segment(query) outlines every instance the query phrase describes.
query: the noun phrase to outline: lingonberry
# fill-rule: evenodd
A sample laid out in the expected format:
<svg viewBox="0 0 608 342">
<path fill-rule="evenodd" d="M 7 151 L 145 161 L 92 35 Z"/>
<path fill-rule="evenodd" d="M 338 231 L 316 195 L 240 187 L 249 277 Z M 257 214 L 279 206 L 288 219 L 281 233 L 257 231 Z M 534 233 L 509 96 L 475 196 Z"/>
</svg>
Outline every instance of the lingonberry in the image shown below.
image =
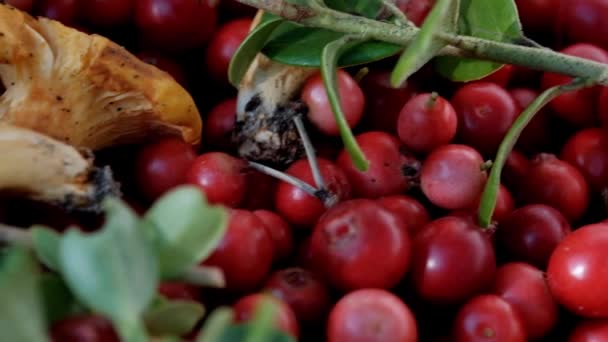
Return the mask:
<svg viewBox="0 0 608 342">
<path fill-rule="evenodd" d="M 225 150 L 229 150 L 233 147 L 232 138 L 232 133 L 234 129 L 236 120 L 236 98 L 230 98 L 219 103 L 212 108 L 207 117 L 205 124 L 205 137 L 207 145 Z"/>
<path fill-rule="evenodd" d="M 134 7 L 134 0 L 88 0 L 86 1 L 79 1 L 79 14 L 82 19 L 91 24 L 96 26 L 110 28 L 128 23 L 132 18 Z"/>
<path fill-rule="evenodd" d="M 384 208 L 376 202 L 368 199 L 358 199 L 343 202 L 331 208 L 320 218 L 313 231 L 311 243 L 311 254 L 317 267 L 321 268 L 324 276 L 335 286 L 344 291 L 369 287 L 384 288 L 391 288 L 399 282 L 408 270 L 410 262 L 410 240 L 406 226 L 399 216 Z"/>
<path fill-rule="evenodd" d="M 568 340 L 570 342 L 583 342 L 608 341 L 608 320 L 588 320 L 580 323 L 575 328 L 571 333 Z"/>
<path fill-rule="evenodd" d="M 149 64 L 153 65 L 169 74 L 179 83 L 183 86 L 187 84 L 185 73 L 181 66 L 175 61 L 169 57 L 165 55 L 155 51 L 143 51 L 136 54 L 139 59 Z"/>
<path fill-rule="evenodd" d="M 249 169 L 246 173 L 247 181 L 247 186 L 244 198 L 241 204 L 242 209 L 256 210 L 263 209 L 274 210 L 274 193 L 278 183 L 276 179 L 270 176 L 253 169 Z"/>
<path fill-rule="evenodd" d="M 470 208 L 480 196 L 486 181 L 486 175 L 482 168 L 484 162 L 482 156 L 474 149 L 465 145 L 451 144 L 442 146 L 432 152 L 423 163 L 420 174 L 420 182 L 421 188 L 426 197 L 434 204 L 445 209 L 461 209 Z"/>
<path fill-rule="evenodd" d="M 162 295 L 168 299 L 175 300 L 185 300 L 200 301 L 200 290 L 195 286 L 186 283 L 178 282 L 170 282 L 166 281 L 159 284 L 158 292 Z"/>
<path fill-rule="evenodd" d="M 26 12 L 31 12 L 34 6 L 34 0 L 6 0 L 5 3 L 9 5 L 19 9 Z"/>
<path fill-rule="evenodd" d="M 397 123 L 398 136 L 404 145 L 413 151 L 421 153 L 428 153 L 438 147 L 447 144 L 455 137 L 457 128 L 457 115 L 450 103 L 446 100 L 435 93 L 424 93 L 415 96 L 408 101 L 401 110 Z"/>
<path fill-rule="evenodd" d="M 545 33 L 550 32 L 556 27 L 559 9 L 562 3 L 561 1 L 547 0 L 515 0 L 520 18 L 525 31 L 525 32 L 536 33 Z"/>
<path fill-rule="evenodd" d="M 501 178 L 503 183 L 510 189 L 518 189 L 521 182 L 525 177 L 527 173 L 530 166 L 530 162 L 526 156 L 522 153 L 514 149 L 508 156 L 504 166 Z"/>
<path fill-rule="evenodd" d="M 72 25 L 76 20 L 78 12 L 78 7 L 79 1 L 75 0 L 39 0 L 35 5 L 35 12 L 41 16 L 56 20 L 66 25 Z"/>
<path fill-rule="evenodd" d="M 381 342 L 390 341 L 413 342 L 418 341 L 417 323 L 409 307 L 396 296 L 387 291 L 379 289 L 362 289 L 351 292 L 340 299 L 332 309 L 328 320 L 327 337 L 327 342 L 340 342 L 344 341 L 355 342 Z"/>
<path fill-rule="evenodd" d="M 517 141 L 516 147 L 521 150 L 528 153 L 535 153 L 546 149 L 551 141 L 550 128 L 549 113 L 545 107 L 543 107 L 526 126 Z M 510 89 L 509 92 L 515 101 L 520 114 L 539 96 L 538 92 L 534 90 L 526 88 L 516 88 L 514 89 Z"/>
<path fill-rule="evenodd" d="M 110 321 L 98 315 L 79 315 L 63 319 L 53 324 L 50 332 L 51 338 L 53 342 L 119 342 L 120 340 Z"/>
<path fill-rule="evenodd" d="M 294 313 L 286 303 L 279 299 L 263 293 L 256 293 L 244 297 L 238 300 L 233 306 L 236 322 L 246 322 L 252 319 L 261 304 L 266 300 L 272 303 L 274 310 L 274 317 L 276 328 L 287 334 L 288 334 L 297 339 L 299 335 L 299 327 Z"/>
<path fill-rule="evenodd" d="M 492 220 L 498 222 L 496 223 L 501 223 L 508 215 L 512 213 L 515 208 L 515 201 L 512 195 L 508 189 L 504 185 L 500 184 L 498 188 L 496 203 L 494 211 L 492 216 Z M 476 214 L 480 205 L 481 199 L 481 195 L 475 202 L 475 204 L 471 207 L 472 211 Z"/>
<path fill-rule="evenodd" d="M 419 231 L 431 220 L 430 216 L 427 210 L 419 201 L 412 197 L 405 195 L 394 195 L 392 196 L 388 196 L 378 199 L 378 203 L 387 209 L 400 216 L 405 223 L 409 232 L 410 236 L 414 236 Z"/>
<path fill-rule="evenodd" d="M 407 18 L 417 26 L 421 26 L 424 20 L 434 5 L 436 0 L 419 0 L 415 1 L 407 0 L 397 0 L 396 4 L 401 11 L 407 16 Z"/>
<path fill-rule="evenodd" d="M 274 255 L 275 261 L 282 261 L 291 255 L 294 247 L 294 243 L 291 228 L 285 220 L 277 214 L 268 210 L 257 210 L 252 212 L 263 221 L 274 243 Z"/>
<path fill-rule="evenodd" d="M 483 82 L 491 82 L 496 84 L 506 89 L 510 81 L 513 74 L 514 69 L 513 65 L 506 64 L 501 67 L 496 71 L 489 75 L 479 80 Z"/>
<path fill-rule="evenodd" d="M 207 48 L 206 57 L 206 62 L 207 70 L 214 80 L 228 83 L 228 69 L 230 61 L 232 57 L 242 42 L 248 35 L 252 20 L 248 18 L 233 19 L 219 27 L 214 33 Z"/>
<path fill-rule="evenodd" d="M 569 163 L 574 166 L 584 175 L 592 190 L 597 191 L 602 191 L 608 187 L 608 134 L 605 130 L 598 128 L 589 128 L 578 132 L 568 139 L 561 152 L 561 159 Z"/>
<path fill-rule="evenodd" d="M 608 14 L 608 3 L 603 0 L 572 0 L 568 1 L 559 1 L 557 6 L 552 0 L 550 6 L 559 8 L 559 22 L 555 25 L 561 28 L 572 41 L 587 42 L 598 44 L 604 48 L 608 48 L 608 31 L 604 19 L 607 12 Z M 551 13 L 549 12 L 536 12 L 539 13 Z"/>
</svg>

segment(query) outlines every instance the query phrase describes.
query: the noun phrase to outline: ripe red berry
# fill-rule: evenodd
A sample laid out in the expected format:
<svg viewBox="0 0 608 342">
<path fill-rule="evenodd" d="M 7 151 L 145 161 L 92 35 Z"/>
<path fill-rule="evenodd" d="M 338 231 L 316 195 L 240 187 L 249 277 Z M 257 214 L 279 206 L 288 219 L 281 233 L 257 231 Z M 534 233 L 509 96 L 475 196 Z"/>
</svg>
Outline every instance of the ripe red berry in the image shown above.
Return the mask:
<svg viewBox="0 0 608 342">
<path fill-rule="evenodd" d="M 421 26 L 424 20 L 434 5 L 436 0 L 419 0 L 415 1 L 407 0 L 397 0 L 396 4 L 401 11 L 406 15 L 409 20 L 413 22 L 417 26 Z"/>
<path fill-rule="evenodd" d="M 36 13 L 44 17 L 59 21 L 66 25 L 70 25 L 74 23 L 77 17 L 78 11 L 78 5 L 79 1 L 75 0 L 40 0 L 39 2 L 35 3 Z"/>
<path fill-rule="evenodd" d="M 551 1 L 551 6 L 559 8 L 560 15 L 558 24 L 572 41 L 587 42 L 597 44 L 608 49 L 608 30 L 604 22 L 605 15 L 608 11 L 608 3 L 603 0 L 571 0 L 569 1 L 560 1 L 558 7 Z M 547 13 L 545 12 L 536 12 L 539 13 Z"/>
<path fill-rule="evenodd" d="M 251 26 L 252 20 L 248 18 L 243 19 L 235 19 L 228 22 L 219 27 L 215 32 L 212 37 L 207 48 L 206 57 L 206 64 L 208 73 L 212 76 L 214 80 L 228 83 L 228 69 L 230 61 L 236 51 L 248 34 Z"/>
<path fill-rule="evenodd" d="M 262 220 L 266 227 L 270 236 L 274 243 L 274 255 L 275 261 L 282 261 L 291 255 L 294 247 L 294 243 L 291 228 L 285 220 L 277 214 L 271 211 L 265 210 L 257 210 L 252 213 Z"/>
<path fill-rule="evenodd" d="M 315 264 L 322 269 L 323 274 L 334 286 L 344 291 L 369 287 L 384 288 L 390 288 L 394 286 L 402 279 L 409 267 L 410 249 L 410 239 L 408 235 L 407 228 L 401 218 L 374 201 L 366 199 L 359 199 L 342 202 L 331 208 L 320 218 L 313 231 L 311 243 L 311 254 Z"/>
<path fill-rule="evenodd" d="M 575 328 L 571 333 L 568 340 L 570 342 L 581 342 L 608 341 L 608 321 L 604 320 L 588 320 L 580 323 Z"/>
<path fill-rule="evenodd" d="M 547 148 L 551 140 L 549 116 L 549 113 L 544 106 L 528 124 L 523 131 L 517 141 L 516 147 L 521 150 L 528 153 L 536 153 Z M 526 88 L 516 88 L 509 90 L 509 92 L 515 101 L 517 106 L 518 116 L 528 107 L 530 103 L 538 97 L 539 93 L 534 90 Z"/>
<path fill-rule="evenodd" d="M 324 204 L 316 197 L 312 196 L 301 189 L 285 182 L 279 182 L 275 195 L 275 206 L 278 212 L 290 222 L 295 225 L 307 227 L 314 225 L 317 220 L 326 210 Z M 340 200 L 349 199 L 351 196 L 351 187 L 345 173 L 333 163 L 327 160 L 317 157 L 317 161 L 328 190 Z M 316 187 L 310 165 L 307 159 L 302 159 L 291 165 L 286 171 L 286 173 L 299 179 L 306 183 Z"/>
<path fill-rule="evenodd" d="M 119 342 L 120 340 L 115 331 L 110 321 L 98 315 L 79 315 L 66 318 L 55 323 L 51 328 L 51 337 L 53 342 Z"/>
<path fill-rule="evenodd" d="M 308 324 L 323 321 L 326 317 L 331 305 L 330 293 L 328 288 L 319 277 L 312 272 L 303 268 L 293 267 L 277 271 L 269 277 L 264 287 L 265 291 L 280 299 L 290 306 L 299 322 L 303 324 Z"/>
<path fill-rule="evenodd" d="M 420 175 L 421 188 L 426 197 L 434 204 L 445 209 L 464 209 L 472 207 L 481 194 L 487 177 L 484 171 L 482 171 L 483 159 L 481 155 L 471 147 L 464 145 L 451 144 L 440 147 L 432 152 L 423 163 Z"/>
<path fill-rule="evenodd" d="M 152 201 L 171 189 L 185 182 L 186 173 L 197 156 L 193 147 L 179 139 L 168 138 L 143 146 L 136 157 L 135 176 L 139 190 L 148 200 Z"/>
<path fill-rule="evenodd" d="M 110 28 L 125 24 L 129 22 L 133 13 L 135 0 L 87 0 L 85 1 L 79 1 L 79 12 L 81 17 L 87 22 L 93 25 L 97 26 Z"/>
<path fill-rule="evenodd" d="M 489 75 L 479 80 L 485 82 L 491 82 L 496 84 L 504 88 L 507 87 L 512 77 L 514 70 L 514 66 L 507 64 L 501 67 L 496 71 Z"/>
<path fill-rule="evenodd" d="M 205 132 L 204 136 L 208 145 L 214 147 L 228 150 L 233 146 L 232 139 L 232 133 L 234 129 L 236 120 L 236 98 L 230 98 L 219 103 L 212 108 L 207 117 L 205 124 Z"/>
<path fill-rule="evenodd" d="M 412 247 L 412 278 L 414 287 L 419 296 L 431 302 L 444 303 L 458 303 L 486 289 L 490 286 L 495 274 L 496 264 L 494 249 L 488 235 L 469 220 L 460 217 L 446 216 L 429 223 L 414 237 Z"/>
<path fill-rule="evenodd" d="M 522 153 L 514 149 L 509 155 L 506 161 L 502 174 L 502 182 L 510 189 L 518 189 L 521 182 L 525 177 L 527 173 L 530 166 L 530 162 L 526 156 Z"/>
<path fill-rule="evenodd" d="M 9 5 L 19 9 L 26 12 L 31 12 L 34 6 L 34 0 L 6 0 L 5 3 Z"/>
<path fill-rule="evenodd" d="M 598 98 L 598 116 L 600 121 L 604 127 L 608 126 L 608 87 L 602 87 Z"/>
<path fill-rule="evenodd" d="M 608 188 L 608 134 L 605 130 L 598 128 L 591 128 L 582 130 L 571 136 L 562 149 L 561 158 L 565 161 L 576 167 L 585 177 L 591 189 L 598 192 Z"/>
<path fill-rule="evenodd" d="M 458 138 L 462 142 L 473 147 L 485 155 L 490 156 L 494 154 L 506 133 L 519 114 L 517 106 L 510 94 L 503 88 L 496 84 L 488 82 L 475 82 L 463 85 L 452 97 L 451 102 L 458 115 Z"/>
<path fill-rule="evenodd" d="M 186 181 L 190 184 L 197 185 L 205 194 L 209 203 L 222 204 L 233 207 L 237 207 L 243 200 L 247 184 L 246 171 L 246 163 L 242 160 L 236 158 L 222 152 L 208 152 L 198 157 L 193 163 L 186 175 Z"/>
<path fill-rule="evenodd" d="M 351 292 L 340 299 L 331 311 L 328 323 L 327 342 L 382 342 L 389 341 L 412 342 L 418 341 L 417 325 L 414 316 L 406 304 L 390 292 L 379 289 L 362 289 Z"/>
<path fill-rule="evenodd" d="M 501 223 L 508 215 L 512 213 L 515 208 L 515 201 L 512 195 L 508 189 L 504 185 L 500 184 L 498 189 L 496 203 L 494 211 L 492 216 L 492 220 L 498 222 L 496 223 Z M 480 206 L 481 196 L 475 201 L 475 204 L 471 207 L 472 213 L 476 215 Z M 477 222 L 475 219 L 473 222 Z"/>
<path fill-rule="evenodd" d="M 429 214 L 425 207 L 417 200 L 407 195 L 392 195 L 394 196 L 389 196 L 378 199 L 379 204 L 401 217 L 401 219 L 405 222 L 410 235 L 413 236 L 425 226 L 431 219 Z"/>
<path fill-rule="evenodd" d="M 423 93 L 415 96 L 408 101 L 403 108 L 400 113 L 397 124 L 399 137 L 405 146 L 416 152 L 423 153 L 428 153 L 438 147 L 447 144 L 455 137 L 457 128 L 457 115 L 450 103 L 446 100 L 436 94 Z"/>
<path fill-rule="evenodd" d="M 243 210 L 233 209 L 230 213 L 228 228 L 222 240 L 210 257 L 203 264 L 220 267 L 224 273 L 227 283 L 227 289 L 235 291 L 248 291 L 256 288 L 263 281 L 270 270 L 273 258 L 273 242 L 262 220 L 251 212 Z"/>
<path fill-rule="evenodd" d="M 540 154 L 533 159 L 527 174 L 522 181 L 519 187 L 519 197 L 522 202 L 530 204 L 536 203 L 549 205 L 557 209 L 571 222 L 578 220 L 585 212 L 587 208 L 589 200 L 589 189 L 583 175 L 574 167 L 568 163 L 561 160 L 550 154 Z"/>
<path fill-rule="evenodd" d="M 144 51 L 137 54 L 137 57 L 144 62 L 153 65 L 169 74 L 179 83 L 183 86 L 187 84 L 185 73 L 181 66 L 176 62 L 170 58 L 160 53 L 153 51 Z"/>
<path fill-rule="evenodd" d="M 358 135 L 356 139 L 361 149 L 370 163 L 369 169 L 363 173 L 355 167 L 346 149 L 341 152 L 336 162 L 346 173 L 356 196 L 360 197 L 375 198 L 403 193 L 411 186 L 418 181 L 420 162 L 411 155 L 402 151 L 398 139 L 386 133 L 372 131 Z"/>
<path fill-rule="evenodd" d="M 322 132 L 327 135 L 339 135 L 339 130 L 332 110 L 329 101 L 323 81 L 320 72 L 307 80 L 301 94 L 302 99 L 308 107 L 308 119 Z M 362 90 L 354 79 L 346 72 L 338 69 L 337 76 L 338 92 L 343 113 L 348 126 L 352 128 L 359 122 L 362 116 L 365 105 L 365 97 Z"/>
<path fill-rule="evenodd" d="M 200 290 L 195 286 L 186 283 L 176 282 L 168 282 L 166 281 L 159 284 L 158 292 L 162 295 L 168 299 L 173 300 L 183 300 L 200 301 Z"/>
<path fill-rule="evenodd" d="M 236 322 L 246 322 L 252 319 L 258 308 L 264 300 L 270 301 L 274 307 L 274 311 L 276 328 L 287 334 L 288 334 L 297 339 L 299 335 L 299 328 L 294 313 L 286 303 L 281 300 L 266 294 L 258 293 L 246 296 L 237 301 L 233 306 Z"/>
<path fill-rule="evenodd" d="M 560 7 L 563 2 L 551 0 L 515 0 L 521 21 L 525 32 L 536 33 L 544 33 L 551 32 L 557 25 L 558 12 L 560 11 Z"/>
<path fill-rule="evenodd" d="M 270 176 L 253 169 L 249 169 L 246 174 L 247 180 L 247 187 L 245 192 L 245 196 L 242 202 L 241 206 L 243 209 L 254 210 L 265 209 L 274 210 L 274 193 L 278 183 L 276 179 Z"/>
<path fill-rule="evenodd" d="M 564 119 L 573 124 L 586 127 L 594 125 L 597 121 L 597 103 L 601 87 L 594 86 L 563 94 L 551 101 L 549 105 L 554 112 Z M 601 63 L 608 63 L 608 52 L 596 46 L 585 43 L 577 43 L 562 50 L 559 52 L 569 55 L 587 59 Z M 542 83 L 543 89 L 570 82 L 572 78 L 567 76 L 553 73 L 545 72 L 543 76 Z"/>
</svg>

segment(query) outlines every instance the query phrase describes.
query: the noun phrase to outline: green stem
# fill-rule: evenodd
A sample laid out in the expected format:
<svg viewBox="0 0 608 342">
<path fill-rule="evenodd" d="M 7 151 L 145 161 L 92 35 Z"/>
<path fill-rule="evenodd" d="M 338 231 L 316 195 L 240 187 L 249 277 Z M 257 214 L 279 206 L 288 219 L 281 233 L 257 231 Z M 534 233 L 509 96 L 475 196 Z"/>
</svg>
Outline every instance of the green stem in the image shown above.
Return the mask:
<svg viewBox="0 0 608 342">
<path fill-rule="evenodd" d="M 496 205 L 497 197 L 501 179 L 501 173 L 505 163 L 519 137 L 525 128 L 534 117 L 536 113 L 557 96 L 590 85 L 589 81 L 583 81 L 578 79 L 568 84 L 550 88 L 545 91 L 532 102 L 520 115 L 515 121 L 505 136 L 500 145 L 491 168 L 490 174 L 481 198 L 478 214 L 478 220 L 481 227 L 486 228 L 490 226 L 493 213 Z"/>
<path fill-rule="evenodd" d="M 443 33 L 437 36 L 451 44 L 440 51 L 440 55 L 445 55 L 476 58 L 501 63 L 522 66 L 537 70 L 549 71 L 592 80 L 603 85 L 608 85 L 608 65 L 602 64 L 582 58 L 561 54 L 546 48 L 532 47 L 498 42 L 480 38 Z M 255 7 L 298 23 L 304 26 L 315 27 L 348 34 L 363 35 L 368 38 L 404 46 L 408 46 L 418 33 L 419 29 L 412 26 L 401 26 L 349 14 L 317 6 L 302 5 L 288 0 L 236 0 L 242 3 Z"/>
</svg>

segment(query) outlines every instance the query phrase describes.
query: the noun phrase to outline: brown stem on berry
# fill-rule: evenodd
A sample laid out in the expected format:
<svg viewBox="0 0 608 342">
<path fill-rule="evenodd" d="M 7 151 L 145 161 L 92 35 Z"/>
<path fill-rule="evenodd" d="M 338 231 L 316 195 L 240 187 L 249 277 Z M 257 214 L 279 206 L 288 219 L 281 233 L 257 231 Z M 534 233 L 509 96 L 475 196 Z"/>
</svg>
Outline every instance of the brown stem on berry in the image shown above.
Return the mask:
<svg viewBox="0 0 608 342">
<path fill-rule="evenodd" d="M 0 243 L 11 244 L 17 244 L 25 246 L 31 246 L 32 242 L 31 237 L 27 229 L 23 228 L 16 227 L 3 224 L 0 224 Z"/>
</svg>

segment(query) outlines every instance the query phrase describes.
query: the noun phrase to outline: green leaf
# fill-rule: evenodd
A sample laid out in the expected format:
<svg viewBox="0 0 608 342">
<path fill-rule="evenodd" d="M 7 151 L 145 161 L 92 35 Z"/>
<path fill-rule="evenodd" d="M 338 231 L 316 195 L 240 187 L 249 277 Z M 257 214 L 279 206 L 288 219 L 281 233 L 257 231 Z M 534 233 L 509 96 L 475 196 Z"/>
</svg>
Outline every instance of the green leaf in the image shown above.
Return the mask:
<svg viewBox="0 0 608 342">
<path fill-rule="evenodd" d="M 181 336 L 191 331 L 202 318 L 204 314 L 204 307 L 199 302 L 180 300 L 167 300 L 159 296 L 157 303 L 146 311 L 144 315 L 144 321 L 148 331 L 155 336 L 159 336 L 174 335 Z"/>
<path fill-rule="evenodd" d="M 241 44 L 233 56 L 230 62 L 228 72 L 228 77 L 230 82 L 233 86 L 238 87 L 241 80 L 247 71 L 250 65 L 257 55 L 262 49 L 268 40 L 273 31 L 282 23 L 286 21 L 279 17 L 272 17 L 267 20 L 260 22 L 249 34 L 245 40 Z"/>
<path fill-rule="evenodd" d="M 242 342 L 247 341 L 250 335 L 252 325 L 248 323 L 246 324 L 230 325 L 223 333 L 220 337 L 214 340 L 208 340 L 215 342 Z M 284 333 L 278 330 L 274 329 L 268 332 L 264 337 L 264 340 L 255 339 L 260 342 L 296 342 L 296 339 L 291 336 Z"/>
<path fill-rule="evenodd" d="M 345 118 L 341 107 L 340 96 L 338 90 L 336 72 L 336 62 L 342 52 L 346 50 L 352 45 L 359 44 L 361 40 L 353 36 L 346 36 L 329 44 L 323 49 L 322 58 L 321 73 L 334 116 L 339 129 L 342 140 L 347 151 L 356 168 L 361 171 L 366 171 L 369 167 L 369 163 L 359 146 Z"/>
<path fill-rule="evenodd" d="M 206 320 L 202 328 L 197 337 L 196 342 L 221 342 L 220 338 L 228 332 L 225 332 L 229 329 L 233 321 L 234 315 L 232 309 L 228 307 L 221 307 L 214 310 L 211 314 Z"/>
<path fill-rule="evenodd" d="M 81 311 L 81 307 L 61 278 L 55 274 L 47 273 L 39 276 L 39 281 L 42 294 L 47 321 L 52 324 L 53 323 Z"/>
<path fill-rule="evenodd" d="M 40 261 L 47 267 L 52 270 L 57 270 L 59 267 L 58 257 L 61 239 L 61 235 L 53 229 L 43 226 L 34 226 L 29 230 L 32 238 L 33 247 Z"/>
<path fill-rule="evenodd" d="M 338 11 L 347 13 L 360 15 L 369 18 L 376 18 L 382 9 L 383 7 L 383 2 L 379 0 L 325 0 L 325 4 L 329 7 Z"/>
<path fill-rule="evenodd" d="M 425 20 L 419 32 L 411 43 L 405 50 L 401 56 L 391 76 L 391 83 L 394 87 L 398 87 L 408 78 L 436 56 L 439 51 L 448 44 L 435 36 L 439 32 L 447 32 L 451 33 L 455 31 L 457 26 L 459 1 L 451 0 L 438 0 L 433 8 Z"/>
<path fill-rule="evenodd" d="M 139 224 L 137 216 L 127 205 L 116 199 L 109 199 L 104 203 L 106 212 L 106 222 L 100 231 L 92 234 L 85 234 L 75 229 L 69 230 L 64 236 L 60 245 L 59 261 L 61 273 L 72 292 L 82 303 L 92 310 L 101 313 L 112 320 L 124 341 L 146 341 L 145 331 L 140 321 L 140 316 L 154 298 L 159 280 L 158 260 L 153 247 L 138 228 Z"/>
<path fill-rule="evenodd" d="M 144 217 L 146 224 L 156 230 L 157 244 L 161 274 L 163 278 L 177 277 L 209 256 L 222 239 L 226 230 L 228 216 L 226 210 L 220 206 L 209 205 L 201 191 L 195 187 L 183 186 L 172 191 L 157 200 Z"/>
<path fill-rule="evenodd" d="M 461 0 L 459 25 L 459 34 L 503 42 L 517 43 L 526 40 L 523 34 L 516 6 L 513 0 Z M 465 82 L 480 79 L 498 70 L 503 64 L 467 58 L 444 56 L 437 59 L 437 72 L 454 81 Z"/>
<path fill-rule="evenodd" d="M 35 258 L 29 251 L 21 247 L 12 247 L 4 257 L 0 266 L 0 340 L 14 342 L 42 342 L 49 341 L 46 331 L 44 312 L 37 275 L 38 270 Z"/>
</svg>

